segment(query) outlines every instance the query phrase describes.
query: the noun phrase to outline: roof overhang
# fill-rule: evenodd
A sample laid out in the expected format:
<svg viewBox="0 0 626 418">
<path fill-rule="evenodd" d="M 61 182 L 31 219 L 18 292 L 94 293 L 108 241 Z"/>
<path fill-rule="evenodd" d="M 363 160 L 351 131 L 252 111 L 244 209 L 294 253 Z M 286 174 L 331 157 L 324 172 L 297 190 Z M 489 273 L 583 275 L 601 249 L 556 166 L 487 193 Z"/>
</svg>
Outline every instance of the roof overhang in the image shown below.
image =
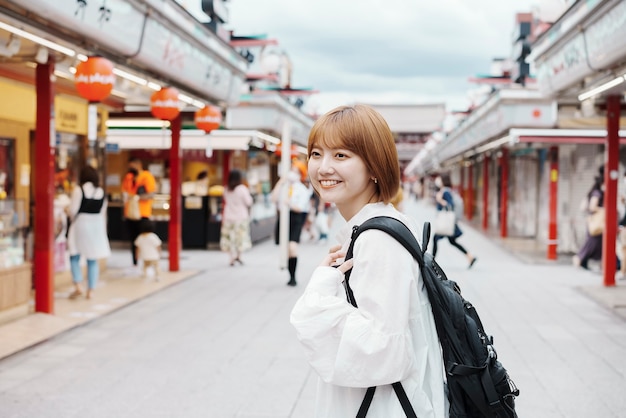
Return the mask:
<svg viewBox="0 0 626 418">
<path fill-rule="evenodd" d="M 261 132 L 252 130 L 214 130 L 208 134 L 201 130 L 193 130 L 181 130 L 181 149 L 205 149 L 209 148 L 213 150 L 248 150 L 250 146 L 261 148 L 266 145 L 274 148 L 280 141 L 279 139 Z M 106 142 L 118 145 L 119 149 L 169 149 L 171 145 L 171 131 L 167 129 L 108 129 Z"/>
<path fill-rule="evenodd" d="M 415 173 L 424 174 L 445 166 L 451 166 L 468 159 L 473 159 L 480 155 L 506 147 L 514 149 L 520 145 L 532 146 L 533 143 L 542 146 L 580 144 L 601 145 L 606 143 L 607 129 L 530 129 L 512 128 L 502 135 L 491 139 L 450 158 L 440 159 L 436 148 L 423 150 L 417 154 L 404 171 L 404 175 L 410 175 Z M 621 145 L 626 145 L 626 130 L 619 130 L 619 140 Z"/>
<path fill-rule="evenodd" d="M 538 143 L 558 145 L 559 144 L 604 144 L 607 136 L 607 129 L 584 130 L 568 129 L 511 129 L 508 136 L 509 140 L 509 144 L 514 145 L 518 143 Z M 626 130 L 619 130 L 620 144 L 626 144 Z"/>
</svg>

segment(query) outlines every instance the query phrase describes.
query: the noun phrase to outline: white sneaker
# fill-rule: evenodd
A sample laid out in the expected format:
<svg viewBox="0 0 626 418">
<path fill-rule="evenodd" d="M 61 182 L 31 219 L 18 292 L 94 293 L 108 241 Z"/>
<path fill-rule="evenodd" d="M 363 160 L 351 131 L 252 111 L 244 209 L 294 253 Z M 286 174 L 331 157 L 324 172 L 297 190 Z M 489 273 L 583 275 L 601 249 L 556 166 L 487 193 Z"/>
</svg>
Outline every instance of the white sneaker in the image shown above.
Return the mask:
<svg viewBox="0 0 626 418">
<path fill-rule="evenodd" d="M 626 279 L 626 275 L 621 271 L 618 271 L 616 274 L 615 278 L 618 280 L 622 280 Z"/>
</svg>

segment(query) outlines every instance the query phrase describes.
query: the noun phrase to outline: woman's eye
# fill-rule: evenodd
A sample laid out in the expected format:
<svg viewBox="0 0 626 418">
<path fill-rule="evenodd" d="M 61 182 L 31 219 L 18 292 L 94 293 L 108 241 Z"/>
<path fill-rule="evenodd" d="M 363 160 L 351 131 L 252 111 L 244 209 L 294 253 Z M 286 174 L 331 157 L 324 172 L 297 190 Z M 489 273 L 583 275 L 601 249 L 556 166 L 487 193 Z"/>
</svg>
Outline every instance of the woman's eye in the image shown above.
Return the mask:
<svg viewBox="0 0 626 418">
<path fill-rule="evenodd" d="M 336 155 L 335 153 L 336 157 L 342 159 L 347 157 L 347 155 L 343 153 L 336 153 Z"/>
<path fill-rule="evenodd" d="M 320 153 L 316 151 L 311 151 L 310 156 L 311 157 L 316 157 L 320 156 Z"/>
</svg>

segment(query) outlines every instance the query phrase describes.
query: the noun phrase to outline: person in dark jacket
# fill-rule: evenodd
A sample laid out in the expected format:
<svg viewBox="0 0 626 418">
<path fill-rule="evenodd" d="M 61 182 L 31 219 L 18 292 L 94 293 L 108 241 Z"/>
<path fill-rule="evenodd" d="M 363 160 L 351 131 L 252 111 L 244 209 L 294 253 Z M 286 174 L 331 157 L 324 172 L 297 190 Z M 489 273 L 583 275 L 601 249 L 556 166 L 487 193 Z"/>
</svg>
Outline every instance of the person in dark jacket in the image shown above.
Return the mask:
<svg viewBox="0 0 626 418">
<path fill-rule="evenodd" d="M 449 174 L 444 173 L 435 178 L 435 185 L 437 186 L 438 190 L 435 197 L 437 211 L 447 210 L 454 211 L 454 201 L 451 189 L 452 186 Z M 451 245 L 456 248 L 465 255 L 468 261 L 468 268 L 471 268 L 477 260 L 477 258 L 467 251 L 457 240 L 462 234 L 462 230 L 459 228 L 458 223 L 455 223 L 454 235 L 450 236 L 439 235 L 435 234 L 433 238 L 433 257 L 436 256 L 438 248 L 438 241 L 443 238 L 447 238 Z"/>
</svg>

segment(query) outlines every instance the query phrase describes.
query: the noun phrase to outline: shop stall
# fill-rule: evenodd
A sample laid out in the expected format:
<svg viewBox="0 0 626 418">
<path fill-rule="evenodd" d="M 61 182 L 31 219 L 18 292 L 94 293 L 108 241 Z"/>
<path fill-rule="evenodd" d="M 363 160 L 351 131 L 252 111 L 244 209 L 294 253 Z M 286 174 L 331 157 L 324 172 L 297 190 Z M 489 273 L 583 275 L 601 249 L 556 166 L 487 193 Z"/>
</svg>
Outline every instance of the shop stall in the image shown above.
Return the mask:
<svg viewBox="0 0 626 418">
<path fill-rule="evenodd" d="M 223 189 L 230 168 L 242 171 L 255 201 L 251 210 L 251 238 L 254 243 L 272 236 L 275 223 L 276 209 L 270 201 L 272 162 L 268 148 L 279 143 L 278 139 L 257 131 L 213 131 L 210 135 L 196 129 L 183 129 L 181 136 L 182 162 L 182 248 L 217 248 L 220 237 Z M 169 201 L 170 191 L 168 153 L 170 135 L 166 129 L 144 129 L 140 130 L 118 129 L 109 129 L 107 133 L 107 160 L 108 172 L 106 188 L 110 201 L 108 211 L 108 223 L 109 239 L 113 241 L 126 241 L 128 237 L 123 221 L 123 206 L 120 185 L 130 157 L 137 157 L 141 159 L 145 168 L 153 174 L 157 183 L 157 191 L 153 203 L 153 219 L 156 224 L 156 232 L 163 241 L 167 241 L 167 227 L 169 220 Z"/>
</svg>

